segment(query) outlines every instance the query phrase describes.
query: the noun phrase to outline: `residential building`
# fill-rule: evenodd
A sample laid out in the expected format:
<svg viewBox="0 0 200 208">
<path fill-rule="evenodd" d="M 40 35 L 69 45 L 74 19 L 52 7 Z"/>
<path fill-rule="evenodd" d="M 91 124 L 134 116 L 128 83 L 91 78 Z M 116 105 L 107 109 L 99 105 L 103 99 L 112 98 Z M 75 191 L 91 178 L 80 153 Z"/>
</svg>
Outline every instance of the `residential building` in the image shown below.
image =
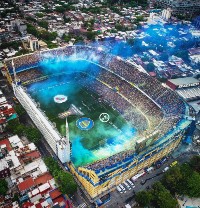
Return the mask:
<svg viewBox="0 0 200 208">
<path fill-rule="evenodd" d="M 187 0 L 189 1 L 181 0 L 156 0 L 156 3 L 160 5 L 161 7 L 166 8 L 171 8 L 173 14 L 184 15 L 182 14 L 191 15 L 198 14 L 200 10 L 200 1 L 198 0 Z"/>
<path fill-rule="evenodd" d="M 17 116 L 13 107 L 8 102 L 6 98 L 7 97 L 4 97 L 3 93 L 0 89 L 0 132 L 3 132 L 5 128 L 6 124 L 7 121 L 11 119 L 16 118 L 16 116 Z"/>
<path fill-rule="evenodd" d="M 39 43 L 37 38 L 30 37 L 32 38 L 29 39 L 30 48 L 33 52 L 34 51 L 39 49 Z"/>
</svg>

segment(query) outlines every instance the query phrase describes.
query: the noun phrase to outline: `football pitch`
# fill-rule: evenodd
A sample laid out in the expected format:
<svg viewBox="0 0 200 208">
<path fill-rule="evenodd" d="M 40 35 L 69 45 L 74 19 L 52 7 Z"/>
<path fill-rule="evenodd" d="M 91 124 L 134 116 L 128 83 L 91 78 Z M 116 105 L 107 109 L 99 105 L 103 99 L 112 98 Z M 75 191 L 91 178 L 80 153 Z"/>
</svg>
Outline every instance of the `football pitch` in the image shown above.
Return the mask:
<svg viewBox="0 0 200 208">
<path fill-rule="evenodd" d="M 38 103 L 49 119 L 56 127 L 61 134 L 61 135 L 65 136 L 66 132 L 66 118 L 59 118 L 58 114 L 62 113 L 68 110 L 72 104 L 80 111 L 84 114 L 82 115 L 71 115 L 67 117 L 69 128 L 69 137 L 72 144 L 72 161 L 76 167 L 81 166 L 100 160 L 127 149 L 131 149 L 131 143 L 134 139 L 136 133 L 136 129 L 128 124 L 120 113 L 109 105 L 109 104 L 100 99 L 99 95 L 80 84 L 73 76 L 77 76 L 71 73 L 68 77 L 66 74 L 51 76 L 46 80 L 29 85 L 27 89 L 32 98 Z M 79 121 L 82 118 L 86 118 L 93 122 L 90 129 L 83 129 L 78 127 Z M 58 103 L 53 99 L 58 95 L 63 95 L 67 97 L 66 101 L 62 103 Z M 84 127 L 88 125 L 87 120 L 79 124 Z"/>
</svg>

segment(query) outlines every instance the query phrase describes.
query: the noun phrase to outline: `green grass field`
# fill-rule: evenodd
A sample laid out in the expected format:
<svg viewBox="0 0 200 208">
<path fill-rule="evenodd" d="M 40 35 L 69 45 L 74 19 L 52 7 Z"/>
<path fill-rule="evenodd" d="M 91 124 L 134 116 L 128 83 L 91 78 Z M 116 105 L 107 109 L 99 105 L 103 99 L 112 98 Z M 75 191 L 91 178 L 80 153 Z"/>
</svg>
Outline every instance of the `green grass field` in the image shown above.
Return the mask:
<svg viewBox="0 0 200 208">
<path fill-rule="evenodd" d="M 79 116 L 74 115 L 67 118 L 69 127 L 69 135 L 72 146 L 72 160 L 75 166 L 82 166 L 107 157 L 117 153 L 126 149 L 130 149 L 129 143 L 133 138 L 136 132 L 134 128 L 129 125 L 119 113 L 106 103 L 98 101 L 99 96 L 77 83 L 77 81 L 64 75 L 62 75 L 53 77 L 41 82 L 31 84 L 27 88 L 32 97 L 35 101 L 40 103 L 40 107 L 51 121 L 55 124 L 59 132 L 64 136 L 65 134 L 65 124 L 66 120 L 58 117 L 58 114 L 68 110 L 71 104 L 74 104 L 85 115 Z M 87 117 L 93 120 L 94 124 L 93 128 L 89 130 L 82 130 L 77 127 L 75 122 L 82 117 Z M 54 96 L 62 94 L 68 97 L 67 101 L 61 104 L 54 102 Z M 107 113 L 110 117 L 109 121 L 104 123 L 99 119 L 100 113 Z"/>
</svg>

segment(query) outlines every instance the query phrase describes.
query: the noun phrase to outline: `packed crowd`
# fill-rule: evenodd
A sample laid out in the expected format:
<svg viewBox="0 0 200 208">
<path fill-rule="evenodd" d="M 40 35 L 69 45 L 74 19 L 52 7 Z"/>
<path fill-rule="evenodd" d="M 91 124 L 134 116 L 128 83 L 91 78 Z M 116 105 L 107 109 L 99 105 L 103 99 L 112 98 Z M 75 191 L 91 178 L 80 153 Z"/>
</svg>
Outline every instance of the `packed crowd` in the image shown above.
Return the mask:
<svg viewBox="0 0 200 208">
<path fill-rule="evenodd" d="M 133 153 L 134 153 L 133 150 L 126 150 L 128 151 L 121 152 L 110 157 L 102 160 L 100 161 L 96 161 L 96 162 L 86 166 L 88 169 L 97 170 L 103 170 L 105 168 L 109 168 L 115 165 L 119 164 L 123 161 L 129 157 L 132 157 Z"/>
<path fill-rule="evenodd" d="M 117 88 L 120 94 L 121 94 L 129 100 L 135 108 L 144 113 L 148 118 L 150 122 L 151 126 L 151 128 L 155 128 L 161 121 L 163 116 L 163 114 L 160 108 L 153 102 L 149 99 L 148 100 L 144 94 L 143 94 L 136 88 L 129 83 L 124 80 L 123 80 L 114 74 L 110 73 L 109 71 L 103 70 L 100 76 L 99 75 L 99 79 L 104 81 L 104 82 L 108 84 L 113 88 Z"/>
<path fill-rule="evenodd" d="M 145 130 L 148 128 L 148 125 L 145 117 L 137 111 L 137 109 L 123 98 L 120 94 L 115 92 L 114 90 L 107 87 L 103 84 L 100 82 L 94 82 L 92 86 L 91 84 L 91 90 L 94 90 L 103 98 L 101 99 L 109 103 L 112 107 L 116 109 L 123 115 L 125 119 L 131 123 L 135 127 L 140 131 Z"/>
<path fill-rule="evenodd" d="M 125 119 L 141 132 L 142 131 L 147 129 L 148 127 L 147 121 L 145 117 L 139 112 L 137 110 L 132 104 L 127 101 L 118 93 L 111 88 L 107 87 L 106 85 L 101 82 L 94 79 L 89 81 L 86 78 L 79 80 L 79 82 L 91 91 L 93 91 L 99 95 L 101 101 L 106 102 L 120 113 Z"/>
<path fill-rule="evenodd" d="M 93 90 L 98 93 L 103 101 L 107 102 L 122 114 L 126 120 L 130 122 L 140 131 L 146 130 L 149 127 L 145 115 L 151 123 L 151 130 L 158 128 L 159 132 L 159 138 L 166 134 L 177 125 L 185 111 L 185 104 L 177 94 L 170 90 L 163 87 L 157 80 L 138 70 L 134 66 L 120 58 L 103 52 L 102 50 L 84 46 L 72 46 L 68 47 L 65 47 L 18 57 L 13 59 L 14 64 L 16 69 L 24 67 L 28 68 L 29 66 L 49 58 L 57 58 L 61 57 L 70 58 L 82 59 L 101 65 L 103 68 L 99 71 L 88 70 L 88 74 L 95 77 L 92 82 L 86 83 L 82 83 L 91 90 Z M 118 161 L 122 161 L 123 156 L 117 154 L 117 155 L 93 164 L 87 167 L 94 169 L 99 169 L 102 167 L 106 167 Z M 27 73 L 19 75 L 22 81 L 27 77 L 33 78 L 41 75 L 36 71 L 30 70 L 30 75 L 27 70 Z M 12 65 L 11 60 L 6 62 L 9 69 L 12 69 Z"/>
<path fill-rule="evenodd" d="M 72 56 L 75 52 L 75 48 L 72 46 L 68 46 L 70 47 L 64 47 L 56 49 L 46 50 L 48 51 L 42 51 L 40 55 L 40 61 L 44 61 L 46 59 L 53 59 L 67 57 Z"/>
<path fill-rule="evenodd" d="M 13 67 L 12 62 L 12 60 L 16 71 L 20 71 L 24 69 L 30 68 L 34 65 L 38 65 L 36 64 L 38 63 L 40 59 L 39 57 L 40 57 L 39 53 L 32 53 L 34 54 L 29 54 L 16 57 L 12 59 L 5 60 L 5 62 L 7 66 L 9 71 L 11 72 L 13 71 Z"/>
<path fill-rule="evenodd" d="M 175 126 L 176 127 L 178 123 L 181 119 L 181 117 L 180 116 L 177 116 L 173 117 L 165 117 L 160 125 L 161 126 L 156 127 L 159 129 L 159 138 L 160 138 L 165 135 L 167 134 L 165 133 L 169 133 L 171 129 L 172 130 Z"/>
<path fill-rule="evenodd" d="M 184 103 L 176 93 L 163 87 L 159 81 L 155 78 L 153 78 L 142 72 L 138 70 L 132 65 L 119 57 L 114 56 L 110 54 L 106 54 L 101 50 L 83 46 L 77 46 L 76 49 L 77 57 L 81 57 L 89 61 L 94 62 L 110 70 L 114 73 L 120 76 L 127 81 L 132 83 L 139 88 L 142 92 L 150 97 L 153 101 L 157 102 L 164 111 L 165 114 L 172 114 L 176 115 L 179 114 L 183 114 L 185 109 Z M 143 105 L 143 99 L 138 105 Z M 147 102 L 147 99 L 145 95 L 145 102 Z M 81 55 L 84 54 L 84 56 Z"/>
<path fill-rule="evenodd" d="M 43 74 L 39 69 L 35 68 L 33 69 L 27 70 L 17 73 L 17 77 L 19 78 L 22 83 L 32 80 L 34 80 L 42 76 L 43 76 Z"/>
<path fill-rule="evenodd" d="M 162 86 L 156 79 L 152 78 L 146 74 L 141 72 L 136 69 L 130 64 L 121 60 L 116 59 L 115 57 L 111 62 L 109 66 L 109 68 L 117 74 L 118 74 L 127 80 L 133 83 L 137 86 L 145 93 L 160 105 L 163 110 L 164 110 L 165 114 L 175 114 L 173 115 L 181 114 L 184 112 L 185 108 L 184 103 L 177 94 L 170 90 L 168 90 L 162 87 Z M 164 92 L 167 91 L 167 93 Z"/>
</svg>

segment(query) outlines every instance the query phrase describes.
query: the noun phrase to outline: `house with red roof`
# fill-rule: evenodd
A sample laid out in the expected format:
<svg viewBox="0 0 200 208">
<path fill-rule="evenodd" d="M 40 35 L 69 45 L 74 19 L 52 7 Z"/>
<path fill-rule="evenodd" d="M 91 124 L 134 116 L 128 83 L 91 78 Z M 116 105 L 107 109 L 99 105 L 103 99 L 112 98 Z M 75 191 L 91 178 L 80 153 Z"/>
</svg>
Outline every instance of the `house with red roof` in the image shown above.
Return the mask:
<svg viewBox="0 0 200 208">
<path fill-rule="evenodd" d="M 32 177 L 30 177 L 28 178 L 22 182 L 17 185 L 20 192 L 21 193 L 22 193 L 29 190 L 35 186 L 35 183 Z"/>
<path fill-rule="evenodd" d="M 17 117 L 17 115 L 12 105 L 10 105 L 7 101 L 6 97 L 4 96 L 2 91 L 0 89 L 0 132 L 3 132 L 5 128 L 6 124 L 6 122 L 12 119 Z"/>
</svg>

